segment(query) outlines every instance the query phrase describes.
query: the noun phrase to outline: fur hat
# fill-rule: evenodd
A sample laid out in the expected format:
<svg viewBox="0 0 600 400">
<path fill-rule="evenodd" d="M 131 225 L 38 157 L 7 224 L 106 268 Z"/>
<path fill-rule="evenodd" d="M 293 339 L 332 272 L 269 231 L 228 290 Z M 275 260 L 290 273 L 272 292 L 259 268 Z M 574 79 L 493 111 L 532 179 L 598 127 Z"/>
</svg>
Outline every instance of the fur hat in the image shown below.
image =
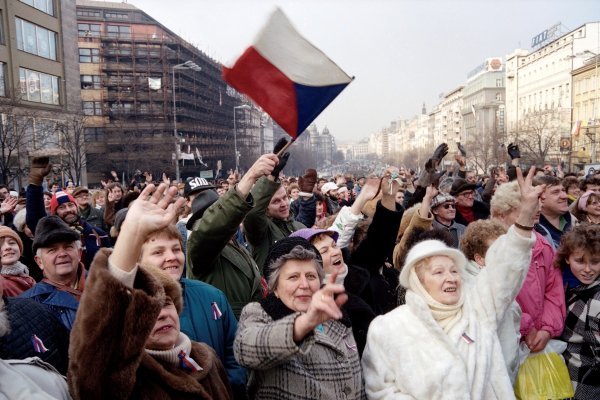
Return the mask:
<svg viewBox="0 0 600 400">
<path fill-rule="evenodd" d="M 180 285 L 178 281 L 177 281 L 167 273 L 159 268 L 151 266 L 143 266 L 143 270 L 152 275 L 163 288 L 166 296 L 170 298 L 173 302 L 177 310 L 177 313 L 180 314 L 182 310 L 183 305 L 182 290 Z"/>
<path fill-rule="evenodd" d="M 56 209 L 57 209 L 59 205 L 70 202 L 76 204 L 76 202 L 72 195 L 68 194 L 68 193 L 61 190 L 62 191 L 57 191 L 53 196 L 50 202 L 50 211 L 51 215 L 55 215 L 56 213 Z"/>
<path fill-rule="evenodd" d="M 401 270 L 399 279 L 402 286 L 409 289 L 409 274 L 411 269 L 413 269 L 418 262 L 426 258 L 433 256 L 446 256 L 452 259 L 462 275 L 467 261 L 463 253 L 456 249 L 449 247 L 440 241 L 436 240 L 426 240 L 414 245 L 407 254 L 405 263 Z"/>
<path fill-rule="evenodd" d="M 32 245 L 34 254 L 36 253 L 38 248 L 44 248 L 56 243 L 65 242 L 71 243 L 80 240 L 80 234 L 76 231 L 72 229 L 60 218 L 56 216 L 48 216 L 39 220 L 35 232 L 33 243 Z"/>
<path fill-rule="evenodd" d="M 5 226 L 0 226 L 0 238 L 6 237 L 10 237 L 14 239 L 17 243 L 21 254 L 23 254 L 23 243 L 17 232 L 10 228 Z"/>
<path fill-rule="evenodd" d="M 431 206 L 430 208 L 433 209 L 440 205 L 444 204 L 445 203 L 450 202 L 454 204 L 456 200 L 455 199 L 452 195 L 447 194 L 443 193 L 440 193 L 432 199 Z"/>
<path fill-rule="evenodd" d="M 307 228 L 303 228 L 292 233 L 289 237 L 298 237 L 303 238 L 310 242 L 311 242 L 313 238 L 321 234 L 325 234 L 331 236 L 336 243 L 339 237 L 338 232 L 330 230 L 322 229 Z"/>
</svg>

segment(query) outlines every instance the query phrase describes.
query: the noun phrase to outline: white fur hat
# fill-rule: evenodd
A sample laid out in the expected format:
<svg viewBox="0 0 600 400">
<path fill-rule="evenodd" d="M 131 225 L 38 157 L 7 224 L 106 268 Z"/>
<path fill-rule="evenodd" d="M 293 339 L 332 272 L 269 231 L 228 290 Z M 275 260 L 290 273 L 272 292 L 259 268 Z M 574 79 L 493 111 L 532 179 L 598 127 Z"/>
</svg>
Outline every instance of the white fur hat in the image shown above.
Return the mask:
<svg viewBox="0 0 600 400">
<path fill-rule="evenodd" d="M 321 190 L 322 194 L 327 195 L 329 191 L 333 190 L 338 189 L 338 187 L 335 183 L 331 182 L 326 182 L 321 188 Z"/>
<path fill-rule="evenodd" d="M 466 258 L 461 251 L 447 246 L 442 242 L 437 240 L 425 240 L 413 246 L 407 255 L 405 263 L 401 270 L 399 279 L 402 286 L 408 289 L 409 285 L 409 276 L 410 270 L 414 268 L 417 263 L 425 258 L 433 256 L 446 256 L 452 259 L 462 275 L 467 262 Z"/>
</svg>

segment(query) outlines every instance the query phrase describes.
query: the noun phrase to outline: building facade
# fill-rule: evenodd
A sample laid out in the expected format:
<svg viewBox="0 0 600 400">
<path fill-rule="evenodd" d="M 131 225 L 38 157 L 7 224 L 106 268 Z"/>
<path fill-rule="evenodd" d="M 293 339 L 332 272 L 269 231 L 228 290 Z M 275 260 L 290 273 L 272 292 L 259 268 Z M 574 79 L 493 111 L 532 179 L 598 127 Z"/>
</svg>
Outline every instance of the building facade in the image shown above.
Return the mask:
<svg viewBox="0 0 600 400">
<path fill-rule="evenodd" d="M 51 175 L 53 179 L 61 179 L 64 175 L 61 159 L 65 159 L 61 130 L 65 121 L 78 111 L 80 106 L 78 74 L 76 30 L 72 22 L 75 18 L 75 4 L 68 0 L 46 0 L 42 1 L 24 0 L 0 0 L 0 144 L 2 148 L 0 160 L 0 181 L 17 189 L 23 187 L 25 170 L 31 157 L 42 153 L 52 156 L 55 167 Z"/>
<path fill-rule="evenodd" d="M 251 153 L 258 152 L 260 136 L 260 112 L 239 108 L 246 100 L 222 80 L 220 64 L 176 35 L 143 11 L 127 3 L 114 3 L 86 0 L 77 0 L 77 27 L 82 111 L 85 116 L 87 129 L 86 136 L 89 178 L 91 183 L 97 183 L 111 170 L 115 170 L 129 182 L 141 171 L 147 170 L 158 174 L 165 172 L 174 178 L 178 169 L 182 179 L 191 176 L 223 175 L 235 166 L 234 140 L 239 144 L 240 162 L 247 163 Z M 246 146 L 252 147 L 254 151 L 243 153 Z M 234 133 L 234 121 L 238 125 Z"/>
<path fill-rule="evenodd" d="M 598 145 L 600 122 L 600 54 L 586 58 L 582 67 L 576 69 L 572 72 L 573 86 L 573 118 L 574 124 L 572 132 L 570 155 L 569 163 L 581 169 L 588 163 L 596 163 L 600 158 L 598 152 L 600 149 Z"/>
</svg>

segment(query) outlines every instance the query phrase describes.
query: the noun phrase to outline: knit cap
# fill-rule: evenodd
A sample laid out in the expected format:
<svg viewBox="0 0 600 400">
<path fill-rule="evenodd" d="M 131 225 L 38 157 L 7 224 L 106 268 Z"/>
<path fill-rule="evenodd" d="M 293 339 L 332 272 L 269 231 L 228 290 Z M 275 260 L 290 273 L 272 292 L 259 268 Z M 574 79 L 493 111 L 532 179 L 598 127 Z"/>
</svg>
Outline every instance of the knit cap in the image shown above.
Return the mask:
<svg viewBox="0 0 600 400">
<path fill-rule="evenodd" d="M 62 204 L 70 202 L 76 204 L 75 200 L 71 195 L 66 192 L 62 191 L 57 191 L 53 196 L 50 202 L 50 211 L 51 215 L 55 215 L 56 213 L 56 209 Z"/>
<path fill-rule="evenodd" d="M 23 243 L 17 232 L 10 228 L 5 226 L 0 226 L 0 238 L 9 237 L 13 238 L 17 243 L 21 254 L 23 253 Z"/>
</svg>

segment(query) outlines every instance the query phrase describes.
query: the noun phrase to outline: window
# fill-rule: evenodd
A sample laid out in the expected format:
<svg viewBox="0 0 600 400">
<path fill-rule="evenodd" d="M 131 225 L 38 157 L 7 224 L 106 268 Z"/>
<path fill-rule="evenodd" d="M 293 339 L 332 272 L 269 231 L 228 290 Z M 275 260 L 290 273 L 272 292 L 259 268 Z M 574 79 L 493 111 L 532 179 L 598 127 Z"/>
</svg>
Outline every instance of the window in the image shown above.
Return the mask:
<svg viewBox="0 0 600 400">
<path fill-rule="evenodd" d="M 112 12 L 107 12 L 109 11 L 105 12 L 105 18 L 110 19 L 119 19 L 124 20 L 128 19 L 128 14 L 124 13 Z"/>
<path fill-rule="evenodd" d="M 0 63 L 0 96 L 4 97 L 5 95 L 6 97 L 6 83 L 5 79 L 6 75 L 6 64 L 1 62 Z"/>
<path fill-rule="evenodd" d="M 122 25 L 107 25 L 106 28 L 106 32 L 107 36 L 114 37 L 128 38 L 131 34 L 131 28 L 130 26 Z"/>
<path fill-rule="evenodd" d="M 500 78 L 498 79 L 496 79 L 496 87 L 501 87 L 503 86 L 502 81 L 502 79 Z"/>
<path fill-rule="evenodd" d="M 104 139 L 104 129 L 99 127 L 95 127 L 93 128 L 86 128 L 84 133 L 86 142 L 96 142 L 100 141 Z"/>
<path fill-rule="evenodd" d="M 81 75 L 81 89 L 100 89 L 101 87 L 101 77 L 98 75 Z"/>
<path fill-rule="evenodd" d="M 100 61 L 100 54 L 99 49 L 93 48 L 80 48 L 79 51 L 79 62 L 82 63 L 99 63 Z"/>
<path fill-rule="evenodd" d="M 100 11 L 84 10 L 77 10 L 77 16 L 84 17 L 101 17 L 101 15 Z"/>
<path fill-rule="evenodd" d="M 4 25 L 3 21 L 4 21 L 2 12 L 0 10 L 0 44 L 5 44 Z"/>
<path fill-rule="evenodd" d="M 83 101 L 82 103 L 82 107 L 84 115 L 89 115 L 91 116 L 96 115 L 100 116 L 103 114 L 102 111 L 102 103 L 98 101 Z"/>
<path fill-rule="evenodd" d="M 20 50 L 46 58 L 56 60 L 56 33 L 16 17 L 17 47 Z"/>
<path fill-rule="evenodd" d="M 19 0 L 22 2 L 43 12 L 50 15 L 54 16 L 54 12 L 53 1 L 55 0 Z"/>
<path fill-rule="evenodd" d="M 78 36 L 81 37 L 99 37 L 100 35 L 101 29 L 101 25 L 99 24 L 79 23 L 78 26 Z"/>
<path fill-rule="evenodd" d="M 59 77 L 23 68 L 19 68 L 20 78 L 20 87 L 23 98 L 28 101 L 49 104 L 60 105 L 59 84 Z"/>
</svg>

